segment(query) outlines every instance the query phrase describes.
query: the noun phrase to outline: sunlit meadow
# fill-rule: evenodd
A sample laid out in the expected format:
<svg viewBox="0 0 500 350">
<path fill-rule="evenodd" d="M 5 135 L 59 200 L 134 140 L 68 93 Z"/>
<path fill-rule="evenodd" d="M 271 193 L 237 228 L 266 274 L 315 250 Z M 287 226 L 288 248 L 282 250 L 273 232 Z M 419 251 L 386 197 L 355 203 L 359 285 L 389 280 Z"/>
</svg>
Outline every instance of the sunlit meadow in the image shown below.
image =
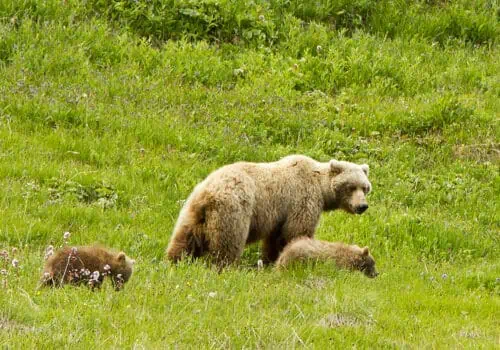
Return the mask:
<svg viewBox="0 0 500 350">
<path fill-rule="evenodd" d="M 500 140 L 500 96 L 499 3 L 492 0 L 422 1 L 356 0 L 320 1 L 270 0 L 1 0 L 0 13 L 0 347 L 5 348 L 290 348 L 498 348 L 500 344 Z M 380 275 L 374 280 L 355 272 L 340 271 L 327 263 L 301 265 L 286 271 L 258 267 L 259 245 L 248 246 L 240 265 L 219 274 L 201 261 L 170 266 L 163 257 L 181 205 L 196 184 L 217 167 L 240 160 L 266 162 L 299 152 L 325 162 L 332 158 L 369 164 L 373 191 L 369 197 L 370 209 L 360 217 L 337 212 L 323 214 L 316 237 L 371 247 Z M 98 292 L 85 287 L 39 288 L 44 261 L 57 249 L 95 243 L 122 250 L 136 260 L 135 272 L 122 291 L 116 292 L 108 280 Z"/>
</svg>

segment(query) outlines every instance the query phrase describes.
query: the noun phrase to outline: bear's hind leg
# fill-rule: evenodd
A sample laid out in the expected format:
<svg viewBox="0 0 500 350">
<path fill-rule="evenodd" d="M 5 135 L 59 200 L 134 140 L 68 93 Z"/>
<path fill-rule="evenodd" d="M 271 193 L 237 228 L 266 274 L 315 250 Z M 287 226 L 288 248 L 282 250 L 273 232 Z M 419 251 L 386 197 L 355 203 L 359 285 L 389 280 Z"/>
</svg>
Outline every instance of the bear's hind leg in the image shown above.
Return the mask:
<svg viewBox="0 0 500 350">
<path fill-rule="evenodd" d="M 237 210 L 231 210 L 228 209 L 218 213 L 207 219 L 207 236 L 211 238 L 208 247 L 212 262 L 218 266 L 219 270 L 237 261 L 241 256 L 245 247 L 249 232 L 250 226 L 250 215 L 244 212 L 243 208 L 234 208 Z"/>
<path fill-rule="evenodd" d="M 204 243 L 201 235 L 197 235 L 193 232 L 197 227 L 183 227 L 177 231 L 171 239 L 166 251 L 167 257 L 170 261 L 177 262 L 187 256 L 191 256 L 193 258 L 198 258 L 204 254 Z"/>
</svg>

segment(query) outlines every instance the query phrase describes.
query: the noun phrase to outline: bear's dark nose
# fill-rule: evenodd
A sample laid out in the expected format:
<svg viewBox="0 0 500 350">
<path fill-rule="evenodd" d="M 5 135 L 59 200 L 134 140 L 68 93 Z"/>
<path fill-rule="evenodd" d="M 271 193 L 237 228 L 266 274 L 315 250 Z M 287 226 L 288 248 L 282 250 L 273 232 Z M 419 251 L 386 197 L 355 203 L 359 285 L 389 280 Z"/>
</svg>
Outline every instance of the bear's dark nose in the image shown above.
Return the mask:
<svg viewBox="0 0 500 350">
<path fill-rule="evenodd" d="M 359 205 L 356 209 L 356 213 L 358 214 L 361 214 L 367 210 L 368 209 L 368 205 L 366 204 L 361 204 L 363 205 Z"/>
</svg>

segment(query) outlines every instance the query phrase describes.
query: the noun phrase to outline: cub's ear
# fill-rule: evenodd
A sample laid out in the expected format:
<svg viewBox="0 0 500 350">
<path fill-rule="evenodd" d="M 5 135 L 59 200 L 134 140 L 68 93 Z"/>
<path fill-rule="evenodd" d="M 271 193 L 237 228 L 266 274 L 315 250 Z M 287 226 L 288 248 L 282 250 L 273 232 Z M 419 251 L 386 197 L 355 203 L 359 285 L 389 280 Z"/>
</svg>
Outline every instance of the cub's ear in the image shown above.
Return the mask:
<svg viewBox="0 0 500 350">
<path fill-rule="evenodd" d="M 117 257 L 118 261 L 123 262 L 125 262 L 126 258 L 126 254 L 124 252 L 120 252 Z"/>
<path fill-rule="evenodd" d="M 363 164 L 362 163 L 361 168 L 367 177 L 369 174 L 369 165 L 367 164 Z"/>
<path fill-rule="evenodd" d="M 340 174 L 344 169 L 344 167 L 341 162 L 333 159 L 329 162 L 330 167 L 330 171 L 335 174 Z"/>
<path fill-rule="evenodd" d="M 369 249 L 366 245 L 363 249 L 362 247 L 362 256 L 368 256 L 369 252 Z"/>
</svg>

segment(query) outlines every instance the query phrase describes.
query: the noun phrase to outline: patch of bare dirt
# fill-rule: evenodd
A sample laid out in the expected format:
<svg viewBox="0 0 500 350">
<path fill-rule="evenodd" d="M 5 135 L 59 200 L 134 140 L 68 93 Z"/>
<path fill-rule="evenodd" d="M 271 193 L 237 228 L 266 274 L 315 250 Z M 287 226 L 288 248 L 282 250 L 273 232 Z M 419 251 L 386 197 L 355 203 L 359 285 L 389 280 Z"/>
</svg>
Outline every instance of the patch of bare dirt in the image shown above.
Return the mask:
<svg viewBox="0 0 500 350">
<path fill-rule="evenodd" d="M 463 144 L 454 146 L 453 151 L 456 158 L 463 159 L 471 160 L 475 161 L 479 163 L 489 162 L 495 164 L 500 164 L 500 144 L 492 142 L 487 143 L 465 145 Z"/>
<path fill-rule="evenodd" d="M 344 327 L 356 327 L 362 325 L 359 319 L 352 315 L 335 313 L 336 314 L 329 314 L 319 321 L 319 325 L 323 327 L 331 328 Z"/>
<path fill-rule="evenodd" d="M 36 331 L 35 327 L 26 325 L 6 318 L 0 317 L 0 331 L 15 332 L 34 332 Z"/>
</svg>

